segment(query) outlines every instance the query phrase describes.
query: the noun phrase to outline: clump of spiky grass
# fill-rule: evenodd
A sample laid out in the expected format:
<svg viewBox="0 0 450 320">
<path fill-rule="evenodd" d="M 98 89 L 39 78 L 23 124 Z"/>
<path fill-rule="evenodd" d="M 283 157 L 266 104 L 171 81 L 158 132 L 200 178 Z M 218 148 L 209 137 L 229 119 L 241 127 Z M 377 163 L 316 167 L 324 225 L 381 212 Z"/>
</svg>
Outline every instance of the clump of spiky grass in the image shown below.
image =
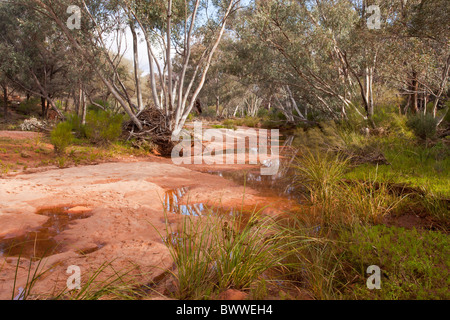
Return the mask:
<svg viewBox="0 0 450 320">
<path fill-rule="evenodd" d="M 450 225 L 449 220 L 450 214 L 449 205 L 450 201 L 448 199 L 444 199 L 438 195 L 430 191 L 425 191 L 425 193 L 419 196 L 419 200 L 422 205 L 432 217 L 434 217 L 438 222 L 443 224 L 443 225 L 448 227 Z"/>
<path fill-rule="evenodd" d="M 312 297 L 316 299 L 338 299 L 341 295 L 341 289 L 346 285 L 339 282 L 339 275 L 343 269 L 343 262 L 340 253 L 336 249 L 340 246 L 335 241 L 331 239 L 329 232 L 324 229 L 321 225 L 317 225 L 310 226 L 306 223 L 302 213 L 289 213 L 280 223 L 283 227 L 293 237 L 302 237 L 303 241 L 301 246 L 296 246 L 285 259 L 283 262 L 285 269 L 283 273 L 283 278 L 298 284 L 309 291 Z"/>
<path fill-rule="evenodd" d="M 288 255 L 303 242 L 303 238 L 295 236 L 286 229 L 279 228 L 277 221 L 271 218 L 262 216 L 258 210 L 246 215 L 241 213 L 230 216 L 215 216 L 207 213 L 200 217 L 187 216 L 183 217 L 181 224 L 175 232 L 168 224 L 167 231 L 167 236 L 165 241 L 176 264 L 176 271 L 174 275 L 178 281 L 178 290 L 175 298 L 184 299 L 206 299 L 217 293 L 230 288 L 244 290 L 249 289 L 252 283 L 259 280 L 263 273 L 274 268 L 286 268 L 283 263 Z"/>
<path fill-rule="evenodd" d="M 364 182 L 357 181 L 351 184 L 346 184 L 343 190 L 343 194 L 342 209 L 346 214 L 348 218 L 348 224 L 374 224 L 381 223 L 383 218 L 392 212 L 408 195 L 400 196 L 394 195 L 387 183 L 377 183 L 376 178 L 373 180 L 368 180 Z"/>
<path fill-rule="evenodd" d="M 337 154 L 325 153 L 326 154 L 308 152 L 298 158 L 294 167 L 296 174 L 296 184 L 304 186 L 308 191 L 311 208 L 319 223 L 323 226 L 350 225 L 372 223 L 376 223 L 380 222 L 382 218 L 391 212 L 405 197 L 395 197 L 389 188 L 388 184 L 378 182 L 376 171 L 374 177 L 369 177 L 361 181 L 348 181 L 344 179 L 345 174 L 348 167 L 349 158 Z"/>
<path fill-rule="evenodd" d="M 303 239 L 292 234 L 285 230 L 279 228 L 278 224 L 274 219 L 267 217 L 262 217 L 257 213 L 253 213 L 245 224 L 242 229 L 235 229 L 240 223 L 239 218 L 235 218 L 229 223 L 226 221 L 222 222 L 222 232 L 216 239 L 218 246 L 218 254 L 216 262 L 216 266 L 218 279 L 218 286 L 220 290 L 228 288 L 246 289 L 267 270 L 275 268 L 284 268 L 283 260 Z"/>
<path fill-rule="evenodd" d="M 22 286 L 18 288 L 18 293 L 16 292 L 17 282 L 21 259 L 20 255 L 17 260 L 11 298 L 13 300 L 40 300 L 44 299 L 61 300 L 93 300 L 106 299 L 135 300 L 140 298 L 146 294 L 143 290 L 140 290 L 130 273 L 138 267 L 134 266 L 126 269 L 117 270 L 112 266 L 112 262 L 106 262 L 89 274 L 79 289 L 70 290 L 66 287 L 55 293 L 36 293 L 32 291 L 35 286 L 54 266 L 46 267 L 46 258 L 37 258 L 29 259 L 26 282 Z M 103 276 L 101 280 L 100 275 L 104 274 L 107 268 L 111 269 L 112 273 L 108 276 Z"/>
<path fill-rule="evenodd" d="M 295 185 L 302 186 L 307 189 L 310 198 L 310 202 L 317 211 L 316 213 L 320 219 L 322 224 L 330 224 L 334 218 L 334 214 L 337 212 L 338 202 L 338 196 L 344 174 L 347 167 L 348 159 L 341 156 L 328 153 L 322 154 L 318 152 L 309 151 L 297 158 L 293 167 L 295 170 Z"/>
<path fill-rule="evenodd" d="M 118 270 L 113 267 L 113 261 L 105 262 L 89 274 L 81 284 L 80 289 L 69 290 L 66 286 L 58 292 L 37 293 L 33 290 L 35 286 L 47 273 L 53 269 L 56 265 L 47 266 L 47 251 L 45 251 L 41 257 L 34 256 L 28 259 L 23 259 L 20 252 L 17 258 L 11 295 L 11 300 L 40 300 L 44 299 L 61 300 L 87 300 L 110 299 L 133 300 L 138 299 L 144 296 L 148 290 L 140 290 L 141 286 L 135 280 L 135 276 L 131 275 L 131 272 L 138 269 L 136 265 Z M 21 261 L 28 261 L 28 267 L 26 270 L 26 281 L 18 287 L 19 274 L 21 269 Z M 0 265 L 0 272 L 4 267 L 4 263 Z M 105 275 L 108 268 L 109 275 Z"/>
<path fill-rule="evenodd" d="M 211 267 L 213 263 L 215 253 L 211 247 L 214 239 L 214 231 L 210 229 L 215 225 L 210 220 L 208 224 L 201 223 L 202 221 L 192 216 L 183 216 L 180 228 L 173 230 L 169 224 L 167 228 L 165 242 L 176 265 L 176 272 L 174 275 L 178 282 L 176 297 L 180 299 L 204 299 L 208 298 L 212 290 L 211 285 L 214 281 L 214 274 Z"/>
</svg>

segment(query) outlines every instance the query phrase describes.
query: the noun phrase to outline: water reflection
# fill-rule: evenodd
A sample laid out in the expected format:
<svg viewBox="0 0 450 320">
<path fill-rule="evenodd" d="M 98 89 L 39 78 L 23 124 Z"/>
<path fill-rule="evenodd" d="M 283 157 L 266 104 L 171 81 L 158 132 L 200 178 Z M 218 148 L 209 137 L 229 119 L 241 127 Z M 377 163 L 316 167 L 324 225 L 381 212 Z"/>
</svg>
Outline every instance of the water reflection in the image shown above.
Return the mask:
<svg viewBox="0 0 450 320">
<path fill-rule="evenodd" d="M 72 222 L 76 220 L 88 218 L 92 215 L 91 212 L 77 213 L 71 213 L 67 211 L 72 207 L 54 207 L 43 209 L 38 211 L 36 214 L 48 216 L 49 218 L 42 226 L 23 235 L 24 236 L 0 239 L 0 256 L 19 256 L 27 258 L 31 258 L 36 257 L 40 258 L 62 252 L 62 246 L 53 238 L 65 230 L 67 230 Z"/>
<path fill-rule="evenodd" d="M 165 193 L 164 200 L 164 205 L 166 212 L 192 216 L 213 215 L 232 215 L 237 212 L 233 209 L 227 209 L 220 207 L 207 206 L 206 204 L 202 203 L 193 203 L 189 204 L 189 197 L 187 194 L 190 188 L 184 187 L 175 189 L 169 190 Z M 181 204 L 182 197 L 187 197 L 186 201 L 183 201 L 188 204 Z"/>
</svg>

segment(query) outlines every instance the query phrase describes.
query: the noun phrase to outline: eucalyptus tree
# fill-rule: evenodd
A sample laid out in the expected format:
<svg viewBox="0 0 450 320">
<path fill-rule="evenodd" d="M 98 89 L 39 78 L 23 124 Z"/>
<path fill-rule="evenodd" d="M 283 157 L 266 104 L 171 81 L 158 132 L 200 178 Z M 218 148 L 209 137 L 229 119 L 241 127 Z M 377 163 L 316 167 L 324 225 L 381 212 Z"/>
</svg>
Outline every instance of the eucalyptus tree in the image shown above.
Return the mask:
<svg viewBox="0 0 450 320">
<path fill-rule="evenodd" d="M 426 101 L 427 93 L 435 97 L 434 111 L 440 96 L 446 92 L 449 67 L 448 41 L 449 27 L 449 11 L 445 9 L 445 0 L 374 1 L 370 0 L 257 0 L 244 12 L 240 25 L 236 29 L 239 36 L 241 56 L 246 62 L 241 70 L 252 69 L 249 78 L 257 80 L 258 84 L 268 83 L 276 89 L 272 99 L 301 120 L 308 109 L 318 110 L 329 117 L 346 117 L 349 110 L 354 110 L 373 126 L 374 107 L 377 102 L 376 89 L 387 86 L 398 90 L 407 97 L 406 107 L 417 110 L 420 93 Z M 371 26 L 373 16 L 381 22 L 378 26 Z M 296 109 L 294 102 L 300 106 Z"/>
<path fill-rule="evenodd" d="M 194 0 L 141 1 L 124 0 L 127 11 L 135 18 L 147 44 L 147 53 L 150 70 L 150 83 L 154 105 L 165 112 L 170 120 L 168 125 L 174 136 L 179 134 L 189 114 L 192 110 L 203 87 L 215 53 L 223 36 L 230 18 L 239 7 L 239 0 L 216 0 L 212 1 Z M 192 50 L 196 46 L 200 49 L 199 58 L 193 61 L 192 56 Z M 173 64 L 174 56 L 178 56 L 179 68 L 175 71 Z M 160 51 L 163 52 L 162 59 L 158 58 L 155 44 L 159 45 Z"/>
<path fill-rule="evenodd" d="M 390 41 L 389 46 L 389 56 L 384 67 L 391 83 L 396 87 L 407 97 L 404 111 L 411 110 L 412 112 L 427 111 L 427 102 L 434 100 L 432 113 L 436 118 L 437 108 L 440 100 L 448 89 L 448 81 L 450 65 L 450 12 L 448 8 L 448 1 L 442 0 L 412 0 L 403 1 L 393 4 L 383 0 L 383 6 L 391 8 L 390 15 L 387 14 L 385 26 Z"/>
<path fill-rule="evenodd" d="M 104 36 L 109 32 L 120 27 L 124 17 L 128 20 L 128 25 L 135 27 L 143 34 L 147 43 L 152 99 L 155 106 L 165 111 L 169 119 L 168 127 L 176 136 L 180 132 L 204 84 L 206 76 L 215 52 L 225 30 L 229 18 L 238 7 L 239 0 L 220 0 L 208 1 L 194 0 L 142 1 L 118 0 L 106 2 L 97 0 L 83 1 L 73 1 L 59 0 L 55 1 L 39 0 L 26 1 L 46 17 L 51 19 L 66 37 L 72 47 L 82 58 L 85 63 L 90 63 L 97 75 L 136 125 L 139 130 L 143 128 L 135 113 L 128 93 L 116 71 L 116 61 L 108 57 Z M 84 18 L 78 31 L 69 29 L 66 23 L 67 8 L 71 5 L 78 5 Z M 191 45 L 197 41 L 201 41 L 205 47 L 202 57 L 196 66 L 190 66 Z M 172 61 L 174 48 L 183 58 L 183 67 L 180 74 L 173 74 Z M 163 68 L 154 50 L 155 41 L 160 42 L 165 53 Z M 190 80 L 185 78 L 188 67 L 196 69 Z M 107 65 L 99 65 L 99 56 L 106 58 Z M 163 91 L 162 95 L 157 92 L 158 87 Z M 189 83 L 185 90 L 185 82 Z"/>
<path fill-rule="evenodd" d="M 64 46 L 64 42 L 48 20 L 38 19 L 29 8 L 13 3 L 1 3 L 0 17 L 1 43 L 3 55 L 1 66 L 3 73 L 12 85 L 24 91 L 41 97 L 43 106 L 43 115 L 44 117 L 49 106 L 56 112 L 60 118 L 64 117 L 62 113 L 56 106 L 53 98 L 66 89 L 66 79 L 69 61 L 67 57 L 68 49 Z"/>
<path fill-rule="evenodd" d="M 319 1 L 314 2 L 306 1 L 272 0 L 254 1 L 243 16 L 243 22 L 238 31 L 244 50 L 256 59 L 252 72 L 258 73 L 259 83 L 265 83 L 271 93 L 272 99 L 289 118 L 293 115 L 300 120 L 304 120 L 307 108 L 319 109 L 330 116 L 335 117 L 346 117 L 347 107 L 354 106 L 353 99 L 354 84 L 348 80 L 351 76 L 347 66 L 348 62 L 343 59 L 343 46 L 348 42 L 350 30 L 358 20 L 356 13 L 349 2 L 339 1 L 335 2 Z M 240 56 L 246 56 L 243 51 Z"/>
<path fill-rule="evenodd" d="M 0 65 L 0 86 L 2 91 L 3 99 L 3 113 L 4 119 L 8 119 L 8 112 L 9 90 L 10 82 L 8 76 L 11 73 L 11 69 L 14 64 L 14 62 L 10 54 L 10 50 L 8 46 L 0 42 L 0 61 L 3 61 Z"/>
</svg>

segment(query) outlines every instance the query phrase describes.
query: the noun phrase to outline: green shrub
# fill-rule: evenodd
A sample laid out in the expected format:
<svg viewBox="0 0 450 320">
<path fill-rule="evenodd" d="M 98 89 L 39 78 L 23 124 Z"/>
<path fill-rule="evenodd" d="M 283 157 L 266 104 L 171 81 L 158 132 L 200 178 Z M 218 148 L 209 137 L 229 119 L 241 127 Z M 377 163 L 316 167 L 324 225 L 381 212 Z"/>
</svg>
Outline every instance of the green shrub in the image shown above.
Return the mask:
<svg viewBox="0 0 450 320">
<path fill-rule="evenodd" d="M 346 171 L 349 159 L 339 155 L 326 154 L 309 151 L 297 158 L 295 164 L 292 166 L 295 171 L 294 185 L 302 187 L 308 191 L 310 199 L 310 203 L 317 212 L 315 212 L 323 225 L 327 225 L 336 220 L 336 213 L 342 214 L 340 209 L 336 210 L 337 202 L 341 195 L 339 193 L 341 186 L 341 181 Z"/>
<path fill-rule="evenodd" d="M 377 127 L 384 127 L 389 126 L 392 120 L 392 117 L 397 115 L 398 117 L 399 113 L 398 106 L 397 107 L 394 103 L 389 105 L 379 105 L 375 106 L 374 111 L 373 117 L 372 118 L 375 123 Z"/>
<path fill-rule="evenodd" d="M 282 113 L 284 112 L 278 111 L 276 112 L 275 112 L 274 116 L 275 120 L 283 121 L 287 120 L 286 116 Z"/>
<path fill-rule="evenodd" d="M 85 125 L 82 125 L 82 123 L 81 119 L 78 115 L 74 114 L 71 114 L 66 117 L 66 122 L 70 123 L 72 127 L 72 129 L 76 134 L 77 138 L 85 138 L 86 136 L 86 129 Z"/>
<path fill-rule="evenodd" d="M 204 108 L 202 108 L 202 112 L 201 116 L 205 118 L 215 118 L 216 116 L 216 106 L 211 105 Z M 194 112 L 197 113 L 197 111 Z"/>
<path fill-rule="evenodd" d="M 359 279 L 347 294 L 357 299 L 434 299 L 450 299 L 450 294 L 448 284 L 450 273 L 448 257 L 450 245 L 448 235 L 438 232 L 430 231 L 408 230 L 403 228 L 389 227 L 382 225 L 367 227 L 359 227 L 341 233 L 340 238 L 345 248 L 344 258 L 360 275 Z M 368 290 L 366 286 L 367 275 L 366 270 L 369 265 L 378 265 L 382 271 L 381 290 Z"/>
<path fill-rule="evenodd" d="M 431 139 L 435 137 L 436 133 L 437 126 L 437 122 L 435 118 L 430 114 L 417 114 L 410 117 L 407 122 L 407 126 L 413 130 L 416 136 L 422 139 Z"/>
<path fill-rule="evenodd" d="M 52 130 L 51 135 L 51 142 L 54 146 L 55 150 L 55 152 L 60 153 L 64 153 L 64 152 L 67 147 L 72 141 L 73 137 L 72 132 L 72 127 L 70 123 L 66 122 L 61 122 Z"/>
<path fill-rule="evenodd" d="M 248 216 L 241 213 L 228 217 L 224 215 L 216 216 L 209 208 L 210 213 L 203 216 L 201 220 L 188 216 L 184 217 L 175 230 L 169 224 L 164 239 L 177 268 L 178 291 L 175 297 L 179 299 L 202 299 L 209 298 L 213 292 L 220 292 L 230 288 L 235 288 L 241 290 L 248 288 L 262 278 L 262 275 L 272 269 L 284 267 L 282 263 L 291 252 L 305 244 L 307 239 L 285 228 L 279 227 L 277 221 L 269 217 L 262 217 L 259 212 L 253 212 Z"/>
<path fill-rule="evenodd" d="M 193 113 L 190 113 L 187 118 L 188 123 L 189 122 L 193 121 L 195 117 Z"/>
<path fill-rule="evenodd" d="M 269 110 L 265 109 L 266 108 L 262 108 L 258 110 L 257 116 L 261 118 L 266 117 L 269 115 Z"/>
<path fill-rule="evenodd" d="M 237 125 L 235 120 L 231 119 L 227 119 L 225 120 L 224 120 L 222 124 L 223 126 L 224 127 L 228 129 L 236 129 L 236 127 Z"/>
<path fill-rule="evenodd" d="M 86 116 L 86 121 L 85 132 L 86 136 L 92 143 L 99 144 L 107 144 L 116 141 L 122 133 L 122 128 L 123 116 L 119 114 L 117 115 L 112 115 L 111 113 L 103 111 L 89 111 Z"/>
<path fill-rule="evenodd" d="M 29 99 L 31 100 L 21 102 L 17 108 L 17 111 L 22 114 L 26 115 L 37 114 L 41 111 L 40 103 L 40 99 L 34 98 L 33 99 Z"/>
<path fill-rule="evenodd" d="M 259 123 L 259 118 L 255 117 L 248 116 L 243 120 L 243 124 L 248 127 L 257 127 Z"/>
<path fill-rule="evenodd" d="M 398 113 L 391 113 L 390 116 L 390 120 L 388 126 L 387 126 L 390 133 L 397 137 L 400 136 L 408 138 L 412 138 L 414 136 L 414 132 L 412 130 L 407 124 L 407 120 L 408 120 L 406 116 L 397 114 Z"/>
</svg>

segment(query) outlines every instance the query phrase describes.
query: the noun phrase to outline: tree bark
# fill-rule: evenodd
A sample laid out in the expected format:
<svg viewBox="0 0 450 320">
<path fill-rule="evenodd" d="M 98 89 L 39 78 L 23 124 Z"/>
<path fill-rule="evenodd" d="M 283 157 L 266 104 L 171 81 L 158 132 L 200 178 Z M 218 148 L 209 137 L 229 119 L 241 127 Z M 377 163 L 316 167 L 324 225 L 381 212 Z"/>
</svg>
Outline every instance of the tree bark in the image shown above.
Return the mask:
<svg viewBox="0 0 450 320">
<path fill-rule="evenodd" d="M 413 113 L 417 113 L 419 112 L 418 105 L 418 91 L 419 87 L 418 76 L 416 71 L 413 71 L 412 76 L 413 76 L 411 88 L 413 90 L 412 97 L 412 105 L 411 103 L 412 111 Z"/>
<path fill-rule="evenodd" d="M 446 61 L 446 63 L 443 70 L 439 90 L 436 96 L 436 99 L 433 106 L 433 115 L 435 119 L 436 117 L 438 104 L 441 96 L 443 92 L 447 82 L 450 68 L 450 55 L 449 55 Z"/>
<path fill-rule="evenodd" d="M 216 96 L 216 116 L 217 118 L 219 114 L 220 98 L 219 96 L 218 96 Z"/>
<path fill-rule="evenodd" d="M 171 50 L 171 29 L 172 7 L 172 0 L 168 0 L 167 21 L 167 45 L 166 58 L 168 70 L 168 84 L 169 102 L 168 111 L 169 109 L 169 113 L 172 117 L 173 106 L 172 85 L 173 87 L 172 80 L 173 76 L 172 71 Z"/>
<path fill-rule="evenodd" d="M 46 119 L 46 101 L 44 97 L 42 95 L 41 100 L 41 108 L 42 118 L 45 119 Z"/>
<path fill-rule="evenodd" d="M 87 110 L 86 95 L 84 90 L 82 88 L 81 97 L 81 103 L 82 109 L 81 107 L 82 112 L 81 117 L 81 124 L 84 125 L 86 124 L 86 116 Z"/>
<path fill-rule="evenodd" d="M 3 97 L 4 111 L 4 115 L 5 121 L 8 117 L 8 89 L 7 85 L 3 85 Z"/>
<path fill-rule="evenodd" d="M 139 111 L 143 111 L 144 107 L 141 88 L 141 83 L 139 73 L 139 69 L 138 42 L 137 35 L 135 30 L 134 23 L 132 20 L 130 23 L 130 29 L 132 34 L 133 42 L 133 47 L 134 69 L 135 83 L 136 89 L 137 103 Z"/>
<path fill-rule="evenodd" d="M 185 101 L 183 101 L 181 109 L 177 110 L 177 116 L 175 120 L 175 125 L 173 129 L 173 135 L 177 136 L 181 131 L 188 116 L 194 106 L 196 100 L 205 83 L 206 77 L 211 64 L 211 61 L 218 46 L 221 40 L 227 24 L 229 16 L 235 3 L 233 0 L 229 0 L 229 4 L 227 9 L 224 15 L 221 26 L 216 39 L 208 54 L 207 59 L 202 71 L 200 80 L 195 91 L 193 93 L 189 104 L 186 108 Z M 186 99 L 190 90 L 187 90 L 185 97 Z M 191 82 L 192 84 L 194 77 Z M 178 97 L 179 99 L 182 97 Z M 181 117 L 178 116 L 181 115 Z"/>
</svg>

